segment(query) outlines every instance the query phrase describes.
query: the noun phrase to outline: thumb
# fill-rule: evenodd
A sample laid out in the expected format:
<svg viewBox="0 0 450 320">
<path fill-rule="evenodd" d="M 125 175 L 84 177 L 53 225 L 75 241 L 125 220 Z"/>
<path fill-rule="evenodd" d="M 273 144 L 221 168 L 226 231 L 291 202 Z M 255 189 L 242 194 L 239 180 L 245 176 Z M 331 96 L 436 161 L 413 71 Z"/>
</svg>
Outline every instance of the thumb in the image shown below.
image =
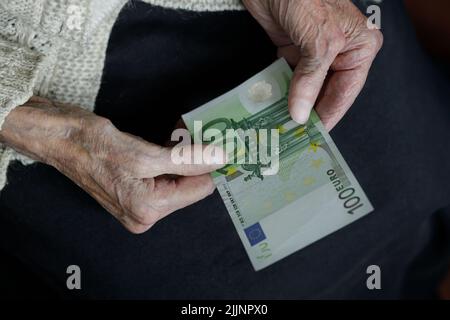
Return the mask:
<svg viewBox="0 0 450 320">
<path fill-rule="evenodd" d="M 162 174 L 173 174 L 185 176 L 196 176 L 212 172 L 224 166 L 227 162 L 225 152 L 222 148 L 212 145 L 198 145 L 181 145 L 170 148 L 165 148 L 164 152 L 162 152 L 161 159 L 163 171 Z"/>
<path fill-rule="evenodd" d="M 341 45 L 326 45 L 327 50 L 325 54 L 313 54 L 313 55 L 302 53 L 298 63 L 295 69 L 290 88 L 289 99 L 289 110 L 293 120 L 300 124 L 304 124 L 308 121 L 310 113 L 315 104 L 319 94 L 323 86 L 329 70 L 333 62 L 341 49 Z M 307 50 L 311 52 L 318 52 L 318 50 Z"/>
</svg>

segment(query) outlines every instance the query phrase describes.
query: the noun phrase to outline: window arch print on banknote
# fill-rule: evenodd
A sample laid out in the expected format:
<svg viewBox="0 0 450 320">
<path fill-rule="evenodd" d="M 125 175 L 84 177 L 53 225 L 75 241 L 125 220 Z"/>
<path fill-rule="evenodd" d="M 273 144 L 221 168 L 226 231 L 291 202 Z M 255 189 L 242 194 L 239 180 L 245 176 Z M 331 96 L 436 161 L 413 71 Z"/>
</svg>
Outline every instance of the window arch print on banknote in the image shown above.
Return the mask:
<svg viewBox="0 0 450 320">
<path fill-rule="evenodd" d="M 230 137 L 225 131 L 230 130 L 234 132 L 256 130 L 259 134 L 263 131 L 268 132 L 276 128 L 278 134 L 276 150 L 278 157 L 277 161 L 282 162 L 298 155 L 312 146 L 316 148 L 322 148 L 331 158 L 335 158 L 333 152 L 329 149 L 322 136 L 311 120 L 305 125 L 298 125 L 288 129 L 284 126 L 292 120 L 288 110 L 288 96 L 286 95 L 281 99 L 265 109 L 239 121 L 233 119 L 223 118 L 217 118 L 207 123 L 203 128 L 203 133 L 212 128 L 219 129 L 222 133 L 222 137 Z M 255 142 L 251 140 L 240 141 L 245 147 L 245 153 L 251 153 L 250 149 L 256 147 L 249 144 L 258 143 L 258 159 L 256 163 L 244 163 L 236 168 L 238 163 L 236 154 L 240 144 L 236 141 L 233 141 L 233 156 L 229 164 L 217 171 L 220 173 L 226 175 L 231 179 L 235 176 L 239 176 L 244 173 L 239 169 L 250 172 L 245 178 L 245 182 L 255 178 L 264 179 L 263 170 L 274 164 L 269 161 L 262 161 L 260 153 L 262 147 L 266 147 L 266 150 L 273 150 L 272 145 L 272 139 L 266 139 L 266 146 L 262 145 L 259 140 Z M 233 134 L 231 138 L 236 140 L 243 136 L 239 134 Z M 342 168 L 336 166 L 335 170 L 338 174 L 343 172 Z M 348 185 L 348 181 L 342 181 L 344 185 Z M 226 138 L 223 143 L 230 142 Z M 274 157 L 271 153 L 268 157 Z"/>
</svg>

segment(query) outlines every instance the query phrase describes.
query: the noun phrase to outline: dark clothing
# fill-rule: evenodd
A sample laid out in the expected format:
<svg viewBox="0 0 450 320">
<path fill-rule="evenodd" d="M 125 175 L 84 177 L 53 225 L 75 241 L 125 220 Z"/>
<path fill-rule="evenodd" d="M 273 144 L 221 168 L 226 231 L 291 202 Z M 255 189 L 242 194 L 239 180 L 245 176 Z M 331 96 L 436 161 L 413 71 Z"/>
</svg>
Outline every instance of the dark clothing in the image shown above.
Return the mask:
<svg viewBox="0 0 450 320">
<path fill-rule="evenodd" d="M 358 221 L 259 272 L 254 271 L 218 193 L 198 203 L 169 216 L 143 235 L 132 235 L 82 190 L 51 167 L 41 164 L 26 167 L 15 163 L 8 173 L 9 184 L 0 196 L 0 244 L 4 250 L 16 256 L 64 294 L 95 298 L 365 298 L 431 297 L 437 281 L 447 267 L 450 239 L 450 198 L 450 110 L 449 81 L 420 49 L 401 1 L 385 1 L 381 6 L 385 45 L 375 62 L 364 90 L 352 108 L 331 134 L 337 145 L 374 206 L 375 211 Z M 111 119 L 118 128 L 157 143 L 164 143 L 182 114 L 229 90 L 276 60 L 276 51 L 263 31 L 247 12 L 197 13 L 164 9 L 137 2 L 123 10 L 113 30 L 108 49 L 103 83 L 97 100 L 96 113 Z M 80 265 L 82 272 L 82 290 L 75 292 L 66 290 L 66 267 L 72 264 Z M 381 266 L 382 290 L 368 290 L 366 268 L 373 264 Z"/>
</svg>

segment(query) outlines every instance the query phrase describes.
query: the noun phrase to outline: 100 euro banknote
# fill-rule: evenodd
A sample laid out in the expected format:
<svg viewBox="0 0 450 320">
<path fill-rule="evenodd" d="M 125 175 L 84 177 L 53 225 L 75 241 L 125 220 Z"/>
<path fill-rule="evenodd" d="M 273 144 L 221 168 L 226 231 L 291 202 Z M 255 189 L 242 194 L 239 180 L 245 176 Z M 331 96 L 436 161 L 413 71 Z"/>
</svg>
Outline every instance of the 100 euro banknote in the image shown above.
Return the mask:
<svg viewBox="0 0 450 320">
<path fill-rule="evenodd" d="M 314 111 L 305 125 L 300 125 L 294 122 L 289 115 L 287 98 L 292 71 L 284 59 L 280 59 L 270 66 L 235 89 L 183 116 L 184 121 L 192 136 L 202 136 L 204 130 L 214 128 L 218 131 L 254 129 L 258 132 L 265 129 L 276 130 L 277 143 L 276 152 L 278 164 L 276 174 L 263 174 L 266 167 L 262 161 L 256 160 L 249 164 L 239 160 L 244 157 L 240 154 L 251 149 L 247 140 L 236 144 L 236 151 L 229 157 L 231 161 L 223 168 L 213 173 L 214 181 L 228 211 L 255 270 L 259 270 L 303 248 L 371 212 L 373 208 L 367 197 Z M 221 143 L 223 139 L 215 139 L 214 144 Z M 202 126 L 194 125 L 201 120 Z"/>
</svg>

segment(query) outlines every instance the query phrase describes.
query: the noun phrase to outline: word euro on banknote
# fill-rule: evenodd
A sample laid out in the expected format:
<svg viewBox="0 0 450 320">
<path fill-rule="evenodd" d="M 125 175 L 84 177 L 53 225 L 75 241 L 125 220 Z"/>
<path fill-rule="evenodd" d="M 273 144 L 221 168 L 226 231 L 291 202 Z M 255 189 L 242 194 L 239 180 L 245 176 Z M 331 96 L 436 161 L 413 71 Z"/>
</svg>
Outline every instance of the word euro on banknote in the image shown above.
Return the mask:
<svg viewBox="0 0 450 320">
<path fill-rule="evenodd" d="M 233 90 L 183 116 L 183 120 L 192 135 L 202 137 L 206 130 L 213 128 L 227 136 L 224 131 L 237 130 L 276 131 L 278 140 L 275 150 L 278 162 L 276 175 L 264 174 L 264 170 L 269 164 L 258 158 L 250 163 L 237 161 L 244 145 L 244 152 L 252 149 L 249 142 L 240 134 L 236 134 L 234 140 L 236 149 L 228 159 L 232 159 L 226 166 L 212 174 L 214 181 L 228 211 L 255 270 L 260 270 L 283 258 L 336 231 L 371 212 L 373 207 L 318 117 L 314 110 L 305 125 L 298 125 L 289 117 L 287 97 L 292 71 L 284 59 L 281 59 Z M 270 139 L 264 143 L 258 134 L 258 154 L 262 152 L 261 148 L 275 143 Z M 231 141 L 223 138 L 211 140 L 214 144 Z"/>
</svg>

